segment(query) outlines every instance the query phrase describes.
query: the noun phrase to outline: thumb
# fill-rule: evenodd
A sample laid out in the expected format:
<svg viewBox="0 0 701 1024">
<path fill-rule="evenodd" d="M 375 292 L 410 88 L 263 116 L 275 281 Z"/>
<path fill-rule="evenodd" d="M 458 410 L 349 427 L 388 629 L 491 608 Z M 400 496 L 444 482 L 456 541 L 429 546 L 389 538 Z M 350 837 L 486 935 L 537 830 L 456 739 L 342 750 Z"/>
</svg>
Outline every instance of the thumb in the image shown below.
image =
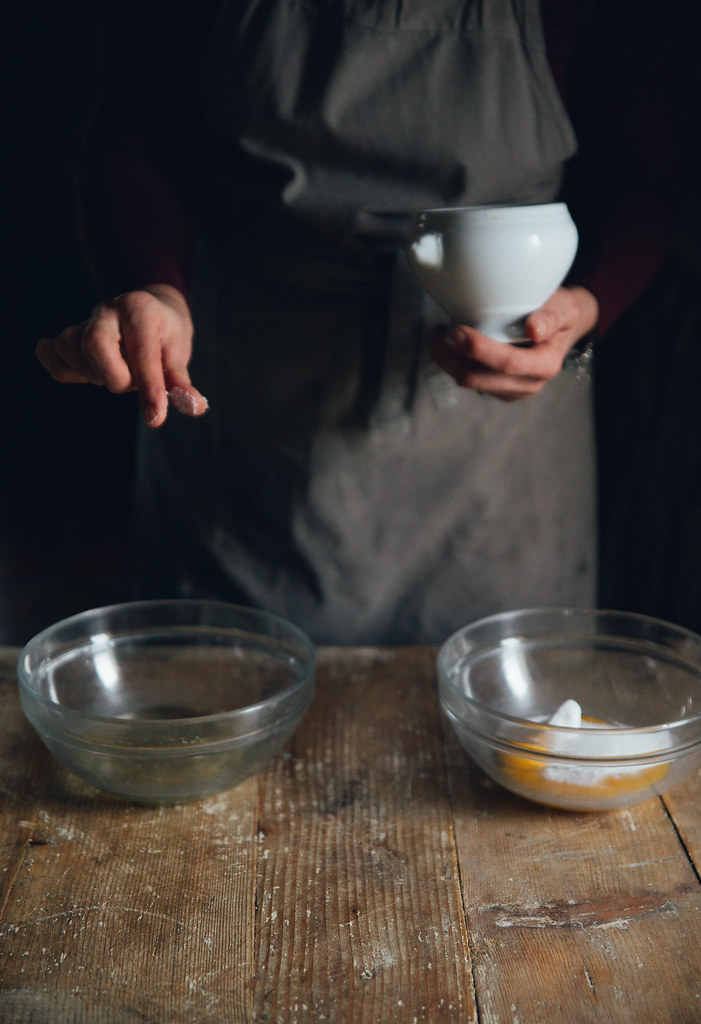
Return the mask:
<svg viewBox="0 0 701 1024">
<path fill-rule="evenodd" d="M 164 377 L 169 404 L 179 412 L 194 417 L 202 415 L 208 408 L 208 401 L 192 383 L 186 369 L 177 371 L 164 366 Z"/>
<path fill-rule="evenodd" d="M 528 338 L 535 343 L 540 343 L 551 337 L 563 326 L 565 319 L 563 313 L 555 299 L 550 299 L 546 304 L 529 314 L 525 323 L 525 328 Z"/>
</svg>

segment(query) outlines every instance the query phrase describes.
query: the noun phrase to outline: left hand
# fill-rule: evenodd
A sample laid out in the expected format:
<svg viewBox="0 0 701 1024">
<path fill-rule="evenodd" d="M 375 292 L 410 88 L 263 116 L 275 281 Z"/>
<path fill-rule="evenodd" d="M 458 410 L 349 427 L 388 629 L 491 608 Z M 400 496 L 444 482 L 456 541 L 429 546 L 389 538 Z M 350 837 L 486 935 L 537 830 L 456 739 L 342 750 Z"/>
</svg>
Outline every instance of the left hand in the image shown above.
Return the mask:
<svg viewBox="0 0 701 1024">
<path fill-rule="evenodd" d="M 532 344 L 526 347 L 495 341 L 473 328 L 460 325 L 447 334 L 443 328 L 437 328 L 432 340 L 432 354 L 435 361 L 461 386 L 494 396 L 504 401 L 515 401 L 535 395 L 560 372 L 565 358 L 571 347 L 592 330 L 598 320 L 598 303 L 593 294 L 582 286 L 559 287 L 543 306 L 529 315 L 525 324 L 526 335 Z"/>
</svg>

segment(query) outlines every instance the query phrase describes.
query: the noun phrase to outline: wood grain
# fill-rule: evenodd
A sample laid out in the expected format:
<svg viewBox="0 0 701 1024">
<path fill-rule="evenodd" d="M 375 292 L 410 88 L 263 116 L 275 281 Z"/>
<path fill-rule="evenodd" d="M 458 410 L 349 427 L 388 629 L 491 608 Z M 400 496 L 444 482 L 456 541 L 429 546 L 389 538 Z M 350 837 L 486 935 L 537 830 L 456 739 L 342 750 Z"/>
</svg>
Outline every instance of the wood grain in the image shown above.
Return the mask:
<svg viewBox="0 0 701 1024">
<path fill-rule="evenodd" d="M 457 844 L 481 1024 L 607 1021 L 656 1024 L 701 1021 L 701 885 L 662 800 L 656 799 L 625 810 L 598 814 L 561 813 L 522 801 L 497 787 L 470 764 L 449 736 L 445 741 L 450 753 Z"/>
<path fill-rule="evenodd" d="M 298 733 L 293 750 L 266 778 L 261 811 L 262 857 L 259 863 L 258 891 L 262 900 L 256 952 L 268 983 L 256 985 L 255 1019 L 315 1021 L 465 1021 L 474 1019 L 471 974 L 453 839 L 449 794 L 444 776 L 430 655 L 369 651 L 326 658 L 322 664 L 323 684 L 313 712 Z"/>
<path fill-rule="evenodd" d="M 586 815 L 553 811 L 519 800 L 490 783 L 470 762 L 439 716 L 434 679 L 435 650 L 321 650 L 317 698 L 290 745 L 261 775 L 207 801 L 169 808 L 137 807 L 91 789 L 59 768 L 21 716 L 14 677 L 15 649 L 0 650 L 0 785 L 4 797 L 0 806 L 0 1020 L 5 1024 L 219 1024 L 261 1022 L 356 1024 L 585 1024 L 590 1021 L 645 1024 L 687 1024 L 701 1020 L 700 824 L 701 773 L 660 798 L 626 811 Z"/>
</svg>

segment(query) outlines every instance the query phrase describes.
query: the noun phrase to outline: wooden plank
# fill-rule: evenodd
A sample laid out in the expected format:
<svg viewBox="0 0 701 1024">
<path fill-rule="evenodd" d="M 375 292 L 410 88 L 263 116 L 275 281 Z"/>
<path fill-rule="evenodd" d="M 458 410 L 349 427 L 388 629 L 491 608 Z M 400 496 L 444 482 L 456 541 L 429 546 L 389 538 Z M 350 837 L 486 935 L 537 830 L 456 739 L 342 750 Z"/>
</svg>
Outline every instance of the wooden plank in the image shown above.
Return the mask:
<svg viewBox="0 0 701 1024">
<path fill-rule="evenodd" d="M 686 1024 L 701 1019 L 701 896 L 699 880 L 660 798 L 617 812 L 581 814 L 551 810 L 517 798 L 498 787 L 475 768 L 450 734 L 446 739 L 452 781 L 456 836 L 481 1024 L 527 1021 L 532 1024 L 602 1021 L 620 1024 Z M 696 782 L 696 805 L 701 793 Z"/>
<path fill-rule="evenodd" d="M 255 1020 L 312 1022 L 467 1022 L 475 1019 L 470 966 L 452 832 L 451 811 L 442 758 L 434 685 L 433 656 L 428 652 L 396 651 L 326 652 L 322 659 L 323 686 L 309 718 L 298 732 L 291 754 L 267 776 L 261 814 L 262 856 L 259 861 L 259 925 L 255 942 L 261 976 L 255 989 Z"/>
<path fill-rule="evenodd" d="M 694 864 L 697 874 L 701 877 L 701 815 L 700 811 L 701 803 L 701 767 L 692 776 L 663 795 L 663 801 L 674 822 L 680 838 L 690 858 Z"/>
<path fill-rule="evenodd" d="M 60 769 L 21 718 L 14 690 L 14 678 L 5 658 L 0 686 L 4 720 L 0 734 L 0 774 L 5 795 L 0 815 L 3 856 L 0 926 L 0 1019 L 7 1024 L 103 1024 L 132 1019 L 147 1022 L 250 1021 L 255 877 L 259 845 L 257 838 L 257 780 L 201 803 L 164 809 L 137 807 L 94 791 Z"/>
</svg>

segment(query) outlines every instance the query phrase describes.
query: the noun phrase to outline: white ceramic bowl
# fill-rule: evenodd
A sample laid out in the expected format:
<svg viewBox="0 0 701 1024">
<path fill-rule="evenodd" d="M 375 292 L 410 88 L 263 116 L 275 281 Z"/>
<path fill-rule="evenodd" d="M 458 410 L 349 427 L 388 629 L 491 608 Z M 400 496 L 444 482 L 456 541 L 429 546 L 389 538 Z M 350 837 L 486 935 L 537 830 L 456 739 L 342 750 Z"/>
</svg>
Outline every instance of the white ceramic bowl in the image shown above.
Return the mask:
<svg viewBox="0 0 701 1024">
<path fill-rule="evenodd" d="M 536 802 L 571 810 L 604 810 L 631 805 L 661 794 L 701 766 L 701 636 L 672 624 L 632 613 L 554 608 L 514 611 L 478 621 L 458 631 L 443 644 L 438 659 L 441 706 L 465 749 L 489 776 L 509 790 Z M 548 723 L 565 701 L 576 701 L 584 714 L 580 726 Z"/>
<path fill-rule="evenodd" d="M 474 327 L 498 341 L 507 342 L 525 340 L 523 322 L 526 316 L 545 302 L 563 281 L 574 260 L 578 243 L 578 233 L 566 205 L 559 203 L 525 206 L 481 206 L 425 210 L 415 216 L 408 250 L 409 260 L 420 282 L 447 313 L 454 325 L 463 324 Z"/>
</svg>

